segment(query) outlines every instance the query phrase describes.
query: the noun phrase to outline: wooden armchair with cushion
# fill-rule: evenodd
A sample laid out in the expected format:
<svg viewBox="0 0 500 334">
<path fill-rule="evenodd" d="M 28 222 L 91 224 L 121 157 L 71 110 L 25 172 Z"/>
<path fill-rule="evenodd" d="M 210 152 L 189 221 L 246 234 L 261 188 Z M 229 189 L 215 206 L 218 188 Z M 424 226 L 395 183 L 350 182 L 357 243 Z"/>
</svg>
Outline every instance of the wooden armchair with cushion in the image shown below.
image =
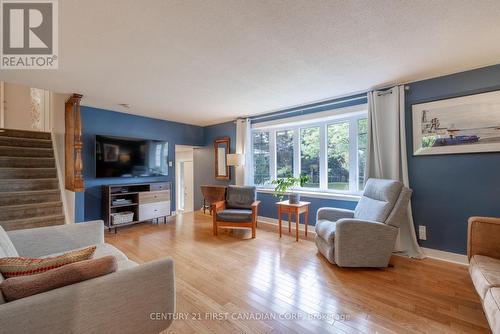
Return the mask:
<svg viewBox="0 0 500 334">
<path fill-rule="evenodd" d="M 248 228 L 252 230 L 252 238 L 255 238 L 256 234 L 256 230 L 258 206 L 261 202 L 256 200 L 256 188 L 247 186 L 229 186 L 227 189 L 226 200 L 213 203 L 211 207 L 213 220 L 213 235 L 218 236 L 218 227 L 231 228 Z"/>
</svg>

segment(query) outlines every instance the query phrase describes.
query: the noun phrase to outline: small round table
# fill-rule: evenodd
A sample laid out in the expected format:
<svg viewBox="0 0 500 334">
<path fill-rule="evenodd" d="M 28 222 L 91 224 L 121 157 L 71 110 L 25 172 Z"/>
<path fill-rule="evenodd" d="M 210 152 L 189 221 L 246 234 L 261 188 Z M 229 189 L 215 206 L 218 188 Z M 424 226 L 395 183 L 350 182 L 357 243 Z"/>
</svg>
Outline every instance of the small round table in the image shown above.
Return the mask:
<svg viewBox="0 0 500 334">
<path fill-rule="evenodd" d="M 301 201 L 296 204 L 290 204 L 288 200 L 282 201 L 276 203 L 278 210 L 279 229 L 279 233 L 280 239 L 282 236 L 282 213 L 288 213 L 289 233 L 291 233 L 291 216 L 293 215 L 295 216 L 296 230 L 296 241 L 299 242 L 299 232 L 300 214 L 304 213 L 305 222 L 304 220 L 305 227 L 305 235 L 307 238 L 308 228 L 308 214 L 310 202 Z"/>
</svg>

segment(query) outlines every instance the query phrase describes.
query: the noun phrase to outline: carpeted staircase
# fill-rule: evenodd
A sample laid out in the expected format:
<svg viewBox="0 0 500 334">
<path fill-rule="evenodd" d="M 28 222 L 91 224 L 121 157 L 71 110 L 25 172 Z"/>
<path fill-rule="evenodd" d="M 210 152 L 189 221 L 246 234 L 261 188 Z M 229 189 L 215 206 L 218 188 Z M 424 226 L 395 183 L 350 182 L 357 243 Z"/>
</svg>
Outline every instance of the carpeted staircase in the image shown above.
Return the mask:
<svg viewBox="0 0 500 334">
<path fill-rule="evenodd" d="M 42 132 L 0 129 L 0 225 L 6 230 L 12 230 L 57 225 L 64 224 L 65 220 L 51 138 L 51 133 Z"/>
</svg>

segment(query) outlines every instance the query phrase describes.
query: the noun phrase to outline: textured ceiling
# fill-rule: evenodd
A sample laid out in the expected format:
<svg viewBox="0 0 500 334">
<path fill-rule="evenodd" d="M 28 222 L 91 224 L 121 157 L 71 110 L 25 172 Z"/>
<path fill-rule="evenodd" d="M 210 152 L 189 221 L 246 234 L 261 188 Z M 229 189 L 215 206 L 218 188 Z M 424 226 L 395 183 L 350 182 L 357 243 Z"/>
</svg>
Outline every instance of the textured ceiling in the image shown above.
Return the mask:
<svg viewBox="0 0 500 334">
<path fill-rule="evenodd" d="M 59 70 L 17 71 L 0 71 L 0 79 L 61 92 L 77 92 L 85 95 L 83 104 L 141 115 L 200 125 L 213 124 L 240 116 L 252 115 L 365 90 L 378 86 L 426 78 L 494 64 L 500 63 L 500 1 L 426 1 L 333 1 L 289 1 L 225 0 L 199 1 L 66 0 L 59 1 L 60 41 Z M 130 103 L 131 109 L 120 108 L 119 103 Z"/>
</svg>

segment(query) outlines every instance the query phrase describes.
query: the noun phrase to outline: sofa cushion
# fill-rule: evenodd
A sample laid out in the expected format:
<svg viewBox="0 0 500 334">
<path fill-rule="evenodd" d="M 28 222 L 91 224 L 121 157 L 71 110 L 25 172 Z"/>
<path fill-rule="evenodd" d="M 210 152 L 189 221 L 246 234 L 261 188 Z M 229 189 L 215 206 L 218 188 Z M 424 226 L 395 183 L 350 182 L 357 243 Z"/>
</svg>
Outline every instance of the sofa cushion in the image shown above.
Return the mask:
<svg viewBox="0 0 500 334">
<path fill-rule="evenodd" d="M 96 246 L 92 246 L 83 249 L 71 251 L 58 256 L 41 258 L 17 257 L 8 257 L 0 259 L 0 271 L 5 278 L 6 278 L 38 274 L 50 270 L 72 263 L 92 258 L 96 248 Z"/>
<path fill-rule="evenodd" d="M 380 222 L 385 222 L 396 202 L 401 192 L 403 186 L 401 182 L 393 180 L 377 179 L 369 179 L 366 184 L 363 195 L 356 207 L 354 213 L 354 219 L 368 220 Z"/>
<path fill-rule="evenodd" d="M 228 209 L 220 211 L 217 214 L 217 221 L 236 222 L 251 222 L 252 220 L 252 212 L 251 210 L 239 209 Z"/>
<path fill-rule="evenodd" d="M 136 263 L 128 259 L 128 258 L 125 254 L 115 247 L 107 243 L 97 244 L 93 257 L 95 259 L 110 255 L 114 256 L 116 258 L 118 265 L 118 270 L 126 269 L 138 265 Z M 49 257 L 58 256 L 64 253 L 57 253 L 55 254 L 48 255 Z"/>
<path fill-rule="evenodd" d="M 55 289 L 87 280 L 117 271 L 117 262 L 114 256 L 106 256 L 96 259 L 86 260 L 73 263 L 35 275 L 15 277 L 10 278 L 4 281 L 0 284 L 0 288 L 6 301 L 12 301 Z"/>
<path fill-rule="evenodd" d="M 19 256 L 17 251 L 11 241 L 5 230 L 0 226 L 0 258 L 7 257 L 15 257 Z M 5 301 L 5 300 L 0 290 L 0 305 L 6 302 Z M 0 283 L 4 280 L 4 276 L 0 273 Z"/>
<path fill-rule="evenodd" d="M 328 242 L 330 245 L 333 241 L 335 236 L 336 222 L 334 222 L 327 220 L 318 220 L 316 223 L 315 229 L 317 236 Z"/>
<path fill-rule="evenodd" d="M 117 267 L 118 271 L 126 269 L 131 268 L 138 266 L 139 265 L 135 262 L 127 259 L 128 260 L 122 260 L 117 262 Z"/>
<path fill-rule="evenodd" d="M 6 302 L 0 289 L 0 305 L 5 303 Z M 0 285 L 4 280 L 4 278 L 2 274 L 0 272 Z"/>
<path fill-rule="evenodd" d="M 230 185 L 227 190 L 226 201 L 226 207 L 229 209 L 251 209 L 251 205 L 256 199 L 256 187 L 252 186 L 234 186 Z"/>
<path fill-rule="evenodd" d="M 19 255 L 5 230 L 0 226 L 0 258 L 5 257 L 18 257 Z"/>
<path fill-rule="evenodd" d="M 115 247 L 109 244 L 105 243 L 104 244 L 100 244 L 96 245 L 96 250 L 94 254 L 94 258 L 98 258 L 110 255 L 114 256 L 117 260 L 119 262 L 128 260 L 128 258 L 125 254 Z"/>
<path fill-rule="evenodd" d="M 469 270 L 472 280 L 477 291 L 481 299 L 484 299 L 487 292 L 491 287 L 500 287 L 500 259 L 497 259 L 486 256 L 478 255 L 474 255 L 470 261 Z"/>
<path fill-rule="evenodd" d="M 489 323 L 491 329 L 493 333 L 500 333 L 500 287 L 496 287 L 488 290 L 485 297 L 483 304 L 485 313 Z"/>
</svg>

